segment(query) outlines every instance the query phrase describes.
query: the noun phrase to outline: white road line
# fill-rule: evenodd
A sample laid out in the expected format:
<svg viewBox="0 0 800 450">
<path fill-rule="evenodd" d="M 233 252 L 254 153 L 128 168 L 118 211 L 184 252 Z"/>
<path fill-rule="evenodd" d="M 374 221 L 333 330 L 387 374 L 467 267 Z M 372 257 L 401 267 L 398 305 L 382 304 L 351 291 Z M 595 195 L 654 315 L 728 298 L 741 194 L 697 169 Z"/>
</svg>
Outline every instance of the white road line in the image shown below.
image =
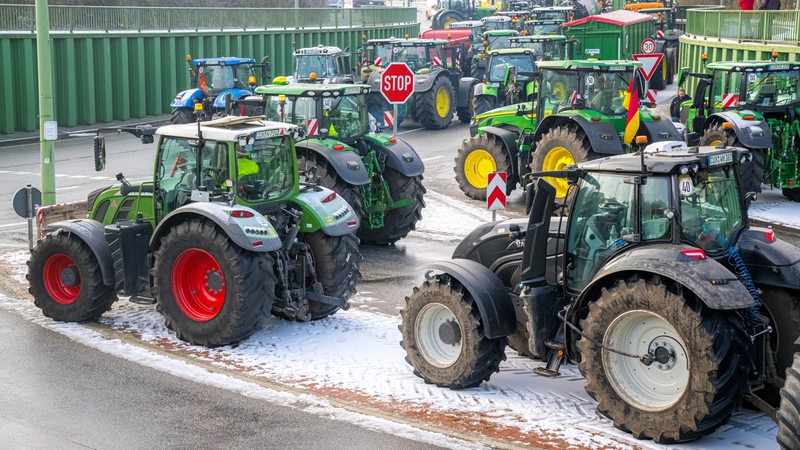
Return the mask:
<svg viewBox="0 0 800 450">
<path fill-rule="evenodd" d="M 428 158 L 424 158 L 423 161 L 426 162 L 437 159 L 442 158 L 444 158 L 444 156 L 439 155 L 441 156 L 436 156 Z"/>
<path fill-rule="evenodd" d="M 27 226 L 27 222 L 22 222 L 18 223 L 14 223 L 2 225 L 0 225 L 0 228 L 6 228 L 21 227 L 25 227 Z"/>
</svg>

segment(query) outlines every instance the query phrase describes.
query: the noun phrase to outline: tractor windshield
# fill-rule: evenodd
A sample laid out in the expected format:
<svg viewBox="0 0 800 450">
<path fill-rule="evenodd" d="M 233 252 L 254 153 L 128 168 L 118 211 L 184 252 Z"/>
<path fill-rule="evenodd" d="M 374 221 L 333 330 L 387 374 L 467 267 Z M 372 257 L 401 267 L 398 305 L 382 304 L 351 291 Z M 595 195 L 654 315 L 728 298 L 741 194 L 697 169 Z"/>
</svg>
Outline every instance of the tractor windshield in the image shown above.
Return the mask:
<svg viewBox="0 0 800 450">
<path fill-rule="evenodd" d="M 316 78 L 320 79 L 332 77 L 339 75 L 341 73 L 338 69 L 336 58 L 330 55 L 323 56 L 321 55 L 305 55 L 301 56 L 297 56 L 296 75 L 297 79 L 307 80 L 311 79 L 311 74 L 314 73 Z"/>
<path fill-rule="evenodd" d="M 565 46 L 563 41 L 556 41 L 547 40 L 543 41 L 532 41 L 528 42 L 522 41 L 515 45 L 518 47 L 527 48 L 533 50 L 534 57 L 538 60 L 562 60 L 566 59 L 565 50 Z"/>
<path fill-rule="evenodd" d="M 585 74 L 583 78 L 584 86 L 584 98 L 586 107 L 600 112 L 606 115 L 624 115 L 628 112 L 623 105 L 625 93 L 627 92 L 630 79 L 630 72 L 596 72 L 592 71 Z"/>
<path fill-rule="evenodd" d="M 294 161 L 291 136 L 262 137 L 258 134 L 278 134 L 273 130 L 256 133 L 255 138 L 243 147 L 236 143 L 237 169 L 237 192 L 239 197 L 247 201 L 256 202 L 284 197 L 291 190 L 295 183 L 294 174 Z"/>
<path fill-rule="evenodd" d="M 248 79 L 252 72 L 249 65 L 237 65 L 233 66 L 225 65 L 200 65 L 197 70 L 197 87 L 205 92 L 209 95 L 215 96 L 228 89 L 237 88 L 246 89 Z"/>
<path fill-rule="evenodd" d="M 544 116 L 557 113 L 561 108 L 568 107 L 576 103 L 577 97 L 577 78 L 575 72 L 571 71 L 557 70 L 544 70 L 541 87 L 541 97 L 543 100 L 544 112 Z"/>
<path fill-rule="evenodd" d="M 391 43 L 383 43 L 379 44 L 372 44 L 373 57 L 373 61 L 371 63 L 378 66 L 386 67 L 392 60 L 392 51 L 393 47 Z"/>
<path fill-rule="evenodd" d="M 395 46 L 392 50 L 392 54 L 390 58 L 390 62 L 397 62 L 406 63 L 411 70 L 415 71 L 428 66 L 428 55 L 427 48 L 423 46 Z"/>
<path fill-rule="evenodd" d="M 743 224 L 743 218 L 739 185 L 730 166 L 699 171 L 693 175 L 681 175 L 678 179 L 678 188 L 681 200 L 680 204 L 682 231 L 682 239 L 690 242 L 711 254 L 725 251 L 729 244 Z"/>
<path fill-rule="evenodd" d="M 800 101 L 800 94 L 798 94 L 798 83 L 800 83 L 800 71 L 794 70 L 789 71 L 748 72 L 745 76 L 746 81 L 745 96 L 744 102 L 749 105 L 759 107 L 794 105 Z"/>
<path fill-rule="evenodd" d="M 509 82 L 507 80 L 510 68 L 513 68 L 518 77 L 531 77 L 534 70 L 532 56 L 528 54 L 522 54 L 518 55 L 497 55 L 492 57 L 491 67 L 488 77 L 488 81 L 493 82 Z"/>
<path fill-rule="evenodd" d="M 490 35 L 486 37 L 486 42 L 489 44 L 486 46 L 486 50 L 495 50 L 508 48 L 512 47 L 511 46 L 510 38 L 514 35 Z"/>
<path fill-rule="evenodd" d="M 362 95 L 357 96 L 351 95 L 334 98 L 326 98 L 322 100 L 324 112 L 321 122 L 322 129 L 328 131 L 328 136 L 333 137 L 350 138 L 365 135 L 369 130 L 369 117 L 367 111 L 366 100 L 366 96 Z"/>
</svg>

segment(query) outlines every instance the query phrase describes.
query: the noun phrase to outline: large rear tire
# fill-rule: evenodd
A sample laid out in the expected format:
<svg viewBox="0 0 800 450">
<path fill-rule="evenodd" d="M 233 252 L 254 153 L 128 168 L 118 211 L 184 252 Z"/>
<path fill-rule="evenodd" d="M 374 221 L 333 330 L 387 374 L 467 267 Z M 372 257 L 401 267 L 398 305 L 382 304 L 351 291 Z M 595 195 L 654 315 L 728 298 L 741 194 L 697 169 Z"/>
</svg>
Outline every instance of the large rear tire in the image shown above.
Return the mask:
<svg viewBox="0 0 800 450">
<path fill-rule="evenodd" d="M 33 296 L 35 305 L 41 309 L 44 315 L 58 321 L 77 322 L 94 319 L 106 312 L 117 299 L 115 287 L 104 284 L 100 265 L 90 248 L 82 241 L 68 232 L 60 229 L 46 235 L 33 249 L 29 260 L 26 278 L 29 282 L 29 293 Z"/>
<path fill-rule="evenodd" d="M 469 87 L 468 92 L 468 98 L 465 106 L 461 107 L 457 107 L 456 112 L 458 118 L 460 122 L 465 123 L 469 123 L 473 117 L 474 103 L 474 86 L 478 83 L 476 82 Z"/>
<path fill-rule="evenodd" d="M 536 145 L 536 150 L 533 158 L 532 171 L 547 171 L 564 170 L 570 165 L 598 158 L 600 155 L 593 151 L 589 140 L 585 133 L 580 127 L 573 125 L 555 127 L 545 132 L 540 140 Z M 546 180 L 556 187 L 556 198 L 566 197 L 569 185 L 566 179 L 560 178 L 545 177 Z"/>
<path fill-rule="evenodd" d="M 587 381 L 586 390 L 598 403 L 598 411 L 611 419 L 616 427 L 629 431 L 638 439 L 650 438 L 659 443 L 673 443 L 694 440 L 709 434 L 728 420 L 744 387 L 744 377 L 733 329 L 721 312 L 708 310 L 694 310 L 684 298 L 669 289 L 657 279 L 647 280 L 633 279 L 619 282 L 608 290 L 604 289 L 599 300 L 590 305 L 588 316 L 581 322 L 584 335 L 577 344 L 582 357 L 579 366 Z M 607 347 L 636 355 L 652 354 L 656 359 L 649 366 L 634 357 L 611 352 Z M 604 348 L 596 346 L 593 342 L 602 343 Z"/>
<path fill-rule="evenodd" d="M 445 275 L 441 275 L 415 289 L 412 295 L 406 298 L 406 306 L 401 312 L 401 324 L 399 328 L 402 335 L 401 345 L 406 352 L 406 360 L 414 369 L 414 374 L 437 386 L 461 389 L 477 386 L 483 381 L 488 381 L 491 375 L 499 370 L 499 363 L 505 359 L 506 338 L 490 339 L 484 336 L 484 331 L 479 312 L 470 294 L 459 283 Z"/>
<path fill-rule="evenodd" d="M 275 283 L 272 257 L 267 253 L 248 252 L 235 244 L 209 221 L 195 220 L 177 224 L 161 239 L 161 243 L 154 255 L 153 279 L 158 311 L 164 316 L 167 327 L 173 330 L 179 338 L 192 344 L 213 347 L 231 344 L 246 338 L 261 328 L 268 317 L 274 299 Z"/>
<path fill-rule="evenodd" d="M 314 169 L 314 177 L 311 181 L 334 191 L 346 201 L 353 209 L 357 216 L 361 219 L 365 214 L 363 202 L 357 186 L 349 184 L 341 178 L 334 168 L 325 158 L 314 151 L 298 147 L 297 150 L 297 157 L 298 169 L 301 173 Z"/>
<path fill-rule="evenodd" d="M 188 108 L 177 108 L 172 111 L 170 121 L 171 124 L 181 124 L 192 123 L 196 121 L 195 116 L 192 110 Z"/>
<path fill-rule="evenodd" d="M 734 132 L 723 129 L 721 124 L 717 124 L 710 127 L 703 135 L 700 139 L 699 145 L 704 146 L 715 146 L 723 143 L 727 146 L 732 146 L 748 148 L 752 154 L 752 161 L 743 163 L 740 170 L 745 192 L 761 193 L 761 185 L 764 181 L 764 150 L 760 149 L 753 149 L 745 146 L 739 141 Z"/>
<path fill-rule="evenodd" d="M 427 91 L 419 94 L 415 94 L 415 101 L 417 116 L 420 123 L 427 129 L 442 129 L 447 127 L 451 123 L 455 107 L 455 94 L 454 89 L 451 83 L 443 73 L 434 82 L 431 88 Z"/>
<path fill-rule="evenodd" d="M 506 172 L 507 176 L 506 193 L 512 192 L 516 184 L 516 180 L 512 172 L 512 163 L 507 151 L 502 146 L 499 139 L 494 138 L 484 133 L 475 136 L 465 141 L 459 149 L 455 158 L 455 177 L 460 189 L 469 197 L 473 199 L 485 201 L 487 197 L 486 190 L 488 183 L 488 174 L 494 172 Z"/>
<path fill-rule="evenodd" d="M 775 356 L 776 371 L 779 377 L 783 374 L 792 363 L 795 351 L 795 342 L 800 336 L 800 298 L 797 293 L 778 288 L 764 286 L 759 298 L 762 305 L 760 313 L 768 318 L 773 329 L 769 336 L 770 347 Z M 779 399 L 778 392 L 780 386 L 768 385 L 760 395 L 772 405 L 777 405 Z"/>
<path fill-rule="evenodd" d="M 778 431 L 777 436 L 777 440 L 780 445 L 782 450 L 795 450 L 800 449 L 800 353 L 795 353 L 793 357 L 793 363 L 787 370 L 785 376 L 785 384 L 780 393 L 781 398 L 780 405 L 777 415 Z"/>
<path fill-rule="evenodd" d="M 318 282 L 322 283 L 324 294 L 339 298 L 345 303 L 356 293 L 356 283 L 362 277 L 358 267 L 362 257 L 358 249 L 358 239 L 352 234 L 346 234 L 342 236 L 329 236 L 320 231 L 300 235 L 300 240 L 309 244 Z M 311 320 L 317 320 L 331 315 L 339 310 L 339 306 L 322 303 L 315 301 L 308 301 L 308 309 Z"/>
<path fill-rule="evenodd" d="M 383 178 L 387 183 L 391 197 L 395 200 L 410 199 L 411 203 L 405 206 L 386 211 L 383 218 L 383 227 L 374 229 L 367 228 L 362 224 L 358 231 L 358 235 L 361 241 L 366 244 L 379 245 L 391 244 L 407 236 L 410 231 L 414 229 L 416 224 L 421 218 L 421 210 L 425 207 L 424 196 L 426 190 L 422 183 L 422 175 L 411 177 L 406 176 L 395 170 L 387 167 L 382 174 Z"/>
<path fill-rule="evenodd" d="M 474 114 L 475 116 L 479 115 L 496 108 L 497 99 L 493 96 L 487 95 L 480 95 L 474 99 Z"/>
</svg>

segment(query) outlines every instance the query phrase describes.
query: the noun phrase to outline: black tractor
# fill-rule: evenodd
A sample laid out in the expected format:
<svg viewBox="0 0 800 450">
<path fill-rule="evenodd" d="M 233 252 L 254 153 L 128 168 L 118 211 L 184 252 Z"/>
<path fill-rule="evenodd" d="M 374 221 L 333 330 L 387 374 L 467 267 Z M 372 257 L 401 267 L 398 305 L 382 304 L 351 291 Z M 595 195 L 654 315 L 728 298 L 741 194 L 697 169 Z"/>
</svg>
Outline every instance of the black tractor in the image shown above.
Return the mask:
<svg viewBox="0 0 800 450">
<path fill-rule="evenodd" d="M 531 173 L 536 179 L 535 195 L 526 196 L 530 218 L 483 224 L 468 235 L 455 250 L 452 260 L 430 264 L 424 282 L 412 291 L 401 314 L 402 345 L 415 374 L 435 385 L 459 389 L 477 386 L 499 370 L 507 344 L 525 356 L 546 361 L 533 371 L 544 376 L 557 376 L 561 363 L 577 363 L 600 413 L 636 437 L 666 443 L 689 441 L 709 434 L 725 423 L 743 399 L 773 416 L 786 367 L 791 364 L 800 328 L 800 250 L 776 238 L 773 229 L 750 227 L 747 215 L 748 196 L 742 188 L 739 166 L 750 157 L 746 149 L 735 147 L 687 147 L 681 142 L 659 142 L 637 152 L 588 161 L 558 171 Z M 556 190 L 547 179 L 566 179 L 570 192 L 556 204 Z"/>
</svg>

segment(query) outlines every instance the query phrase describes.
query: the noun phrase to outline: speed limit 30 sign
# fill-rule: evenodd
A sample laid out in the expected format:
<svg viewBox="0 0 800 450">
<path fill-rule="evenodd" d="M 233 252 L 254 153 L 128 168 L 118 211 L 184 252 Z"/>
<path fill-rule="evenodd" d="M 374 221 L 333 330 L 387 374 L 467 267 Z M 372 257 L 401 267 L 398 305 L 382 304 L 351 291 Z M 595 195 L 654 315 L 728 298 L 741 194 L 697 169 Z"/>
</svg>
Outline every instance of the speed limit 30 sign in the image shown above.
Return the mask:
<svg viewBox="0 0 800 450">
<path fill-rule="evenodd" d="M 652 54 L 654 53 L 656 49 L 656 45 L 655 41 L 651 38 L 647 38 L 642 41 L 641 48 L 642 53 L 647 54 Z"/>
</svg>

